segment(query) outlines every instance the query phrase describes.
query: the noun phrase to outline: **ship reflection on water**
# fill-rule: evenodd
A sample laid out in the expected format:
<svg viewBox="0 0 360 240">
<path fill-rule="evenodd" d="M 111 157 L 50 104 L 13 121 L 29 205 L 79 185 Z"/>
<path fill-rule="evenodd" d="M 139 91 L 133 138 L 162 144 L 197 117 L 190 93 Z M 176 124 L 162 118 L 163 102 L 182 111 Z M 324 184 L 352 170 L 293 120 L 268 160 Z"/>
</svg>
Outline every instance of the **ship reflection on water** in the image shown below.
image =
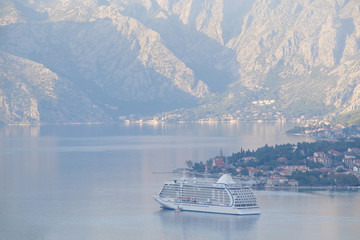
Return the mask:
<svg viewBox="0 0 360 240">
<path fill-rule="evenodd" d="M 244 216 L 220 214 L 180 211 L 181 212 L 166 209 L 162 209 L 154 214 L 159 217 L 163 229 L 168 229 L 169 232 L 175 231 L 179 231 L 179 225 L 184 239 L 190 235 L 192 236 L 197 233 L 202 235 L 202 237 L 209 237 L 206 239 L 218 239 L 219 237 L 227 239 L 226 237 L 235 236 L 237 233 L 243 235 L 246 233 L 250 232 L 255 228 L 260 217 L 260 215 L 248 215 Z"/>
</svg>

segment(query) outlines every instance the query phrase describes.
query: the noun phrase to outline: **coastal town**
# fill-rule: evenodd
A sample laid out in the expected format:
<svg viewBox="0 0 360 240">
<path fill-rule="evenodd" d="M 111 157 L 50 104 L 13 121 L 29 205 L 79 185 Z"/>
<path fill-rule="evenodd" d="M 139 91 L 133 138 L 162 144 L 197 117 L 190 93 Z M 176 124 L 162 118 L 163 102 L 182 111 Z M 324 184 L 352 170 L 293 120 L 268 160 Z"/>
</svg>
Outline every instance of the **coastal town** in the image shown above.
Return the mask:
<svg viewBox="0 0 360 240">
<path fill-rule="evenodd" d="M 337 140 L 345 138 L 356 138 L 360 137 L 360 126 L 356 125 L 346 125 L 338 123 L 333 125 L 326 121 L 319 121 L 315 120 L 311 121 L 309 120 L 301 126 L 297 126 L 287 131 L 288 134 L 304 135 L 320 140 Z"/>
<path fill-rule="evenodd" d="M 274 147 L 265 146 L 254 151 L 244 150 L 231 156 L 226 156 L 220 151 L 219 155 L 206 161 L 206 163 L 200 162 L 194 163 L 190 160 L 186 161 L 187 168 L 197 175 L 206 177 L 217 176 L 223 173 L 231 173 L 235 179 L 257 187 L 326 187 L 360 187 L 360 148 L 353 146 L 359 146 L 360 138 L 343 140 L 335 142 L 322 141 L 311 143 L 304 143 L 277 145 Z"/>
</svg>

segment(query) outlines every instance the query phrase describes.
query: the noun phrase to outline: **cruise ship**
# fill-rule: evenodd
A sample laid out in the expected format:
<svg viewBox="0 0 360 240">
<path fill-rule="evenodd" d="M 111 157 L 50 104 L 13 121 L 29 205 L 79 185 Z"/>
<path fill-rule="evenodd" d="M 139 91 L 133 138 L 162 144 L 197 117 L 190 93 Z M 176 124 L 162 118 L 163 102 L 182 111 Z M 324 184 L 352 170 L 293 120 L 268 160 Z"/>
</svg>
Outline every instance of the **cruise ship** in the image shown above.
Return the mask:
<svg viewBox="0 0 360 240">
<path fill-rule="evenodd" d="M 260 210 L 255 197 L 251 188 L 247 186 L 243 186 L 235 182 L 232 178 L 230 174 L 223 174 L 216 183 L 204 182 L 198 182 L 194 179 L 190 179 L 182 178 L 182 179 L 165 182 L 162 189 L 158 195 L 154 195 L 153 197 L 163 208 L 172 209 L 180 211 L 191 211 L 215 213 L 241 215 L 260 214 Z"/>
</svg>

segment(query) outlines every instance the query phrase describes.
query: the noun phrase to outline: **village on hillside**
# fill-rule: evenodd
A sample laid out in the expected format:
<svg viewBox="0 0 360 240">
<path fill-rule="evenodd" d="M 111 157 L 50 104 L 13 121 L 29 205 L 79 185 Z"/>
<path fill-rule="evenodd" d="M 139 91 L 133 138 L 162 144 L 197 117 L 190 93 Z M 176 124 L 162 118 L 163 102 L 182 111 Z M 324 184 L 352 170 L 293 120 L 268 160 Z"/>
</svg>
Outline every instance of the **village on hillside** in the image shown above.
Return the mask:
<svg viewBox="0 0 360 240">
<path fill-rule="evenodd" d="M 332 125 L 328 122 L 324 121 L 312 120 L 307 120 L 306 123 L 301 126 L 297 126 L 287 131 L 288 134 L 305 135 L 316 139 L 329 140 L 336 140 L 344 138 L 355 138 L 360 137 L 360 126 L 356 125 L 346 125 L 340 124 Z"/>
<path fill-rule="evenodd" d="M 277 145 L 274 147 L 265 146 L 254 151 L 244 150 L 231 156 L 224 156 L 222 152 L 217 156 L 205 162 L 193 163 L 190 159 L 186 164 L 189 170 L 200 176 L 217 176 L 223 173 L 231 173 L 234 177 L 244 182 L 245 181 L 252 185 L 262 187 L 287 187 L 308 186 L 331 187 L 341 187 L 345 186 L 360 187 L 360 148 L 354 146 L 359 146 L 360 139 L 355 139 L 336 142 L 328 142 L 324 141 L 311 143 L 305 143 Z"/>
</svg>

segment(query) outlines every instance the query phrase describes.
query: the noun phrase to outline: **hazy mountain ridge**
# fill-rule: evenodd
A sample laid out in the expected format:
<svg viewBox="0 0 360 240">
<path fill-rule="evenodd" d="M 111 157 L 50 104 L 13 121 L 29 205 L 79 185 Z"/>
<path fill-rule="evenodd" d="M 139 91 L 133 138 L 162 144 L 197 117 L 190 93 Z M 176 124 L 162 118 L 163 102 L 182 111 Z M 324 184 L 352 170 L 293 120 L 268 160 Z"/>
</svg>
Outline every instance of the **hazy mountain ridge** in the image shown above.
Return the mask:
<svg viewBox="0 0 360 240">
<path fill-rule="evenodd" d="M 18 12 L 16 10 L 14 4 L 12 4 L 11 0 L 5 0 L 0 2 L 0 17 L 1 15 L 0 22 L 0 26 L 4 26 L 10 24 L 16 23 L 20 21 L 19 17 L 20 17 Z"/>
<path fill-rule="evenodd" d="M 104 114 L 102 110 L 91 104 L 90 100 L 80 92 L 76 90 L 68 80 L 60 77 L 49 69 L 38 63 L 8 54 L 0 52 L 0 71 L 1 75 L 0 90 L 0 121 L 8 123 L 20 123 L 24 124 L 44 122 L 53 122 L 55 118 L 59 122 L 63 122 L 74 121 L 72 122 L 102 121 L 106 119 L 110 120 L 110 118 Z M 71 111 L 71 109 L 78 109 L 78 111 Z"/>
<path fill-rule="evenodd" d="M 158 104 L 157 111 L 166 109 L 166 104 L 180 105 L 184 101 L 191 102 L 194 97 L 198 98 L 208 94 L 207 85 L 200 80 L 196 80 L 191 69 L 178 59 L 162 44 L 159 34 L 145 27 L 134 19 L 121 15 L 117 6 L 101 6 L 95 9 L 89 9 L 87 5 L 75 9 L 76 13 L 70 14 L 81 22 L 69 22 L 66 15 L 64 21 L 52 22 L 52 16 L 58 17 L 57 12 L 49 11 L 49 22 L 43 23 L 26 23 L 7 26 L 2 29 L 7 39 L 3 39 L 1 46 L 4 51 L 43 63 L 58 74 L 72 80 L 77 87 L 92 99 L 93 103 L 99 105 L 114 116 L 123 114 L 122 108 L 119 111 L 119 105 L 124 108 L 128 105 L 138 105 L 141 110 L 145 110 L 146 102 Z"/>
<path fill-rule="evenodd" d="M 32 95 L 28 105 L 20 105 L 13 110 L 7 98 L 7 110 L 1 109 L 3 122 L 80 121 L 88 120 L 95 121 L 116 120 L 119 116 L 134 113 L 151 114 L 178 108 L 192 107 L 188 110 L 175 111 L 186 119 L 210 117 L 239 113 L 237 117 L 243 120 L 245 115 L 259 115 L 263 111 L 293 117 L 305 114 L 309 116 L 358 109 L 360 105 L 360 7 L 356 0 L 300 0 L 290 1 L 280 0 L 254 1 L 236 0 L 132 0 L 42 1 L 6 1 L 1 4 L 5 6 L 0 12 L 0 47 L 3 59 L 19 57 L 20 62 L 29 61 L 51 71 L 59 79 L 66 79 L 66 87 L 87 101 L 86 106 L 96 106 L 78 118 L 65 114 L 80 110 L 77 103 L 58 110 L 64 117 L 54 117 L 55 113 L 48 113 L 33 102 L 51 102 L 51 91 Z M 7 79 L 27 78 L 27 73 L 20 71 L 9 71 Z M 41 77 L 44 83 L 54 83 L 35 67 L 32 74 Z M 1 68 L 2 79 L 9 66 L 3 61 Z M 11 117 L 13 112 L 22 112 L 25 117 Z M 0 87 L 3 97 L 12 89 Z M 20 87 L 16 91 L 19 97 L 27 92 Z M 93 111 L 96 117 L 85 117 Z M 58 83 L 57 88 L 61 92 L 62 85 Z M 269 100 L 263 107 L 262 100 Z M 249 109 L 242 115 L 243 108 Z"/>
</svg>

